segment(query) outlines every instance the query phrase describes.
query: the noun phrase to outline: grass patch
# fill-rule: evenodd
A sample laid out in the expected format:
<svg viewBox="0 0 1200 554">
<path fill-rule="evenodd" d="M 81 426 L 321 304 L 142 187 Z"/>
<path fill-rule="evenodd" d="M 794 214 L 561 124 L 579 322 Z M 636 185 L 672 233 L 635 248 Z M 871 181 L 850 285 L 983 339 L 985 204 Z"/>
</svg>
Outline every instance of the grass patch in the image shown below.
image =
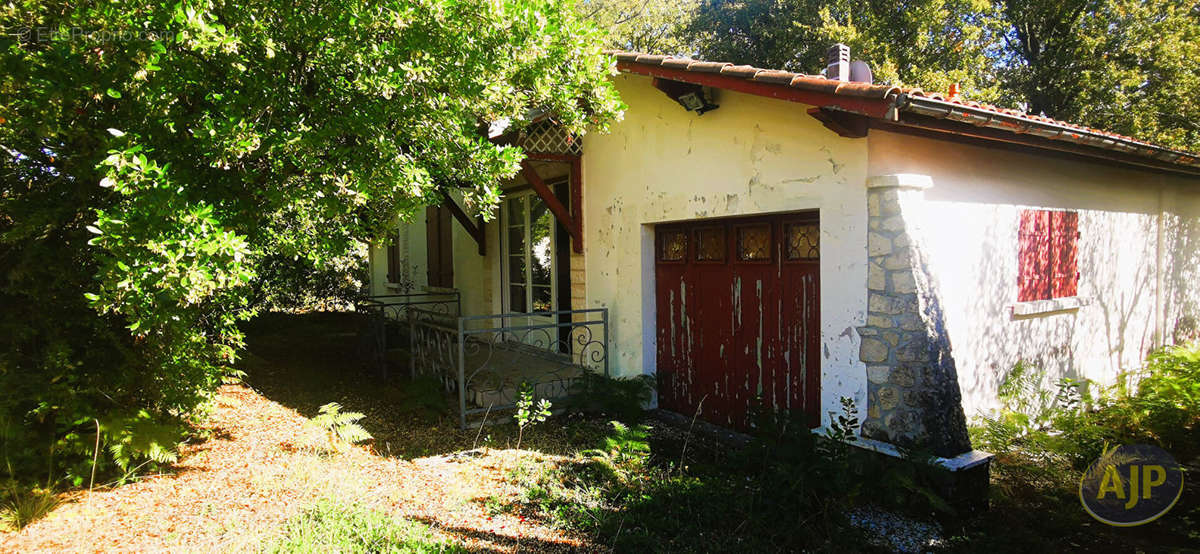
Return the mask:
<svg viewBox="0 0 1200 554">
<path fill-rule="evenodd" d="M 382 512 L 355 504 L 346 504 L 329 501 L 320 501 L 286 522 L 281 537 L 265 546 L 264 551 L 269 553 L 286 552 L 323 552 L 420 553 L 466 552 L 454 544 L 437 538 L 429 527 L 420 523 L 391 517 Z"/>
<path fill-rule="evenodd" d="M 53 491 L 37 488 L 21 488 L 12 483 L 0 498 L 0 528 L 7 528 L 16 531 L 45 516 L 55 509 L 61 502 L 59 498 Z"/>
</svg>

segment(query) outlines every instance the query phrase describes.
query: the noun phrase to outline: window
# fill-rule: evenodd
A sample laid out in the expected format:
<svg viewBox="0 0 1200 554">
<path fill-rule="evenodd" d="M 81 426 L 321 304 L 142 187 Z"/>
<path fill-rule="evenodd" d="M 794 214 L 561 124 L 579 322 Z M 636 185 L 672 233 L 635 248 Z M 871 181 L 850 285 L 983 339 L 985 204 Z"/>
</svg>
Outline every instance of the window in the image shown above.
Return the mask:
<svg viewBox="0 0 1200 554">
<path fill-rule="evenodd" d="M 737 253 L 739 261 L 770 261 L 772 244 L 771 225 L 765 224 L 761 225 L 744 225 L 736 227 Z"/>
<path fill-rule="evenodd" d="M 556 246 L 555 233 L 555 218 L 538 195 L 528 192 L 506 195 L 503 217 L 504 221 L 505 271 L 508 289 L 508 311 L 521 313 L 555 311 L 555 273 L 554 254 Z"/>
<path fill-rule="evenodd" d="M 677 229 L 668 229 L 660 231 L 658 235 L 659 241 L 658 247 L 659 251 L 658 257 L 659 261 L 670 262 L 683 262 L 687 255 L 687 232 Z"/>
<path fill-rule="evenodd" d="M 439 206 L 431 206 L 426 209 L 427 255 L 427 284 L 431 287 L 453 288 L 453 280 L 452 222 L 449 209 Z"/>
<path fill-rule="evenodd" d="M 724 262 L 727 246 L 725 231 L 725 227 L 711 227 L 694 230 L 695 254 L 696 261 L 707 262 Z"/>
<path fill-rule="evenodd" d="M 814 223 L 790 223 L 784 225 L 784 240 L 785 258 L 790 261 L 803 260 L 815 260 L 819 258 L 819 225 Z"/>
<path fill-rule="evenodd" d="M 1018 300 L 1022 302 L 1076 296 L 1078 287 L 1077 253 L 1078 245 L 1078 212 L 1042 210 L 1025 210 L 1020 213 Z"/>
</svg>

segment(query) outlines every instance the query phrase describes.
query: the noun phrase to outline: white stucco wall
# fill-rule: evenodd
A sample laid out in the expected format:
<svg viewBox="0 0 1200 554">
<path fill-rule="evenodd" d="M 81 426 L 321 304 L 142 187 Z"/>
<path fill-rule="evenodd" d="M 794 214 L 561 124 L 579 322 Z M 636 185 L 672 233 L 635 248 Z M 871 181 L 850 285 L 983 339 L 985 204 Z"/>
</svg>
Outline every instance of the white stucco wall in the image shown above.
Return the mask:
<svg viewBox="0 0 1200 554">
<path fill-rule="evenodd" d="M 500 277 L 499 256 L 495 251 L 499 242 L 499 227 L 494 223 L 485 225 L 486 241 L 489 250 L 486 256 L 479 256 L 476 242 L 457 221 L 452 219 L 452 233 L 454 269 L 454 287 L 461 295 L 463 314 L 481 314 L 500 313 L 500 303 L 497 283 Z M 370 251 L 371 279 L 369 289 L 370 295 L 380 295 L 428 291 L 428 266 L 425 210 L 421 210 L 408 222 L 399 222 L 397 234 L 403 260 L 402 265 L 408 273 L 413 288 L 407 291 L 387 283 L 387 260 L 386 251 L 382 245 L 373 246 Z"/>
<path fill-rule="evenodd" d="M 1161 331 L 1169 341 L 1180 316 L 1197 314 L 1197 218 L 1200 214 L 1200 181 L 1094 163 L 954 143 L 872 130 L 869 139 L 869 174 L 917 173 L 932 177 L 933 187 L 925 192 L 925 212 L 921 220 L 929 241 L 930 269 L 940 287 L 967 417 L 999 407 L 995 392 L 1006 374 L 1019 359 L 1046 369 L 1045 386 L 1052 387 L 1061 377 L 1084 378 L 1112 384 L 1120 372 L 1137 368 Z M 1008 310 L 1017 300 L 1019 211 L 1027 208 L 1076 210 L 1080 213 L 1079 295 L 1091 303 L 1075 310 L 1014 318 Z M 1160 246 L 1159 223 L 1164 225 Z"/>
<path fill-rule="evenodd" d="M 611 364 L 615 374 L 630 375 L 655 371 L 655 333 L 653 225 L 664 222 L 818 209 L 821 216 L 821 270 L 822 418 L 838 408 L 839 397 L 850 396 L 865 410 L 866 370 L 858 358 L 859 339 L 853 328 L 864 323 L 866 307 L 866 141 L 841 138 L 807 115 L 805 105 L 719 90 L 719 109 L 697 117 L 651 86 L 650 78 L 624 75 L 614 80 L 629 110 L 608 135 L 589 134 L 584 141 L 584 231 L 586 254 L 586 298 L 589 305 L 609 307 L 612 324 Z"/>
</svg>

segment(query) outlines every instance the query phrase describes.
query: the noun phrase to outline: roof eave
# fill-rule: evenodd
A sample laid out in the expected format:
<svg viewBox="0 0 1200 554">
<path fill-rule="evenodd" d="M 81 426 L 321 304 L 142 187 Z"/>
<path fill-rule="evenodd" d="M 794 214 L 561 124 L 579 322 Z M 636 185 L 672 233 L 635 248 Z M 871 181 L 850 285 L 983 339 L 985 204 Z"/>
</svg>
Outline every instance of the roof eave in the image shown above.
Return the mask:
<svg viewBox="0 0 1200 554">
<path fill-rule="evenodd" d="M 900 93 L 895 100 L 898 111 L 973 125 L 977 127 L 1001 130 L 1020 135 L 1028 135 L 1049 140 L 1066 142 L 1081 146 L 1106 150 L 1153 160 L 1161 163 L 1180 167 L 1190 174 L 1200 173 L 1200 159 L 1188 153 L 1174 150 L 1129 138 L 1049 121 L 1044 121 L 977 108 L 963 104 L 926 97 Z"/>
</svg>

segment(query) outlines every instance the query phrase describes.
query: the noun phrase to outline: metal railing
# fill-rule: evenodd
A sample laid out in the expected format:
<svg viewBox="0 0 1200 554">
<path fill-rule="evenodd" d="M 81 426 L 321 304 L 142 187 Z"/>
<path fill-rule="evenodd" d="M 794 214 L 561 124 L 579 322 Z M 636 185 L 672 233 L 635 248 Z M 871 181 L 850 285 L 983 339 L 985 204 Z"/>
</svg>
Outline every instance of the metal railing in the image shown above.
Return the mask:
<svg viewBox="0 0 1200 554">
<path fill-rule="evenodd" d="M 411 376 L 432 375 L 440 378 L 448 392 L 457 392 L 460 426 L 466 428 L 468 416 L 489 411 L 498 411 L 515 408 L 520 386 L 525 383 L 533 387 L 536 396 L 546 398 L 564 398 L 572 383 L 585 371 L 601 371 L 608 376 L 608 312 L 606 308 L 528 313 L 516 313 L 470 316 L 457 316 L 411 306 L 407 311 L 409 326 Z"/>
<path fill-rule="evenodd" d="M 440 313 L 447 317 L 458 317 L 461 313 L 461 295 L 457 290 L 444 292 L 427 292 L 371 296 L 356 303 L 356 310 L 365 315 L 363 325 L 359 332 L 360 350 L 367 365 L 385 379 L 389 377 L 388 353 L 409 346 L 409 341 L 402 335 L 408 332 L 408 311 L 414 309 L 419 309 L 433 313 Z"/>
</svg>

